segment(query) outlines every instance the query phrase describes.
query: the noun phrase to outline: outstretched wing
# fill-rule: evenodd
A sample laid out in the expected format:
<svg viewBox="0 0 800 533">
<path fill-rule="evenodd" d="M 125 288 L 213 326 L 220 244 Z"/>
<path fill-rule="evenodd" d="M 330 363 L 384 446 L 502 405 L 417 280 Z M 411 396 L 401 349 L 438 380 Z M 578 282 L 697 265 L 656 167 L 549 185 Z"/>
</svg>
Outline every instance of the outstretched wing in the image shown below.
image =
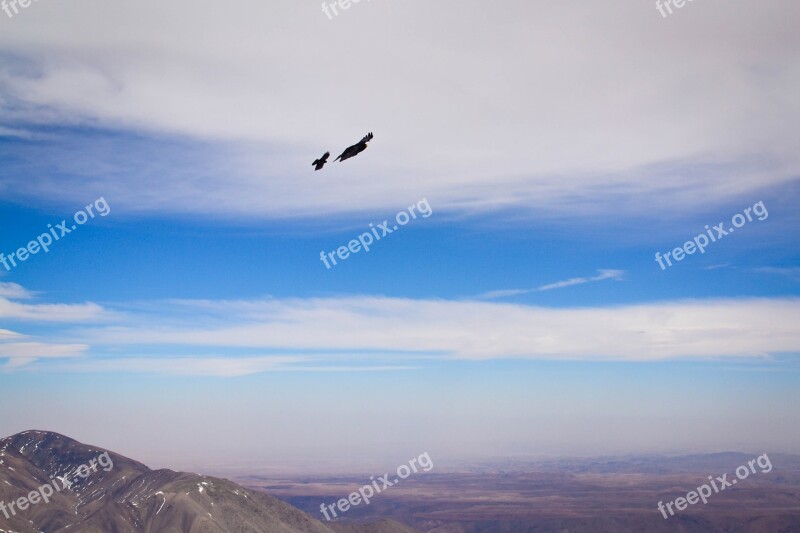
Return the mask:
<svg viewBox="0 0 800 533">
<path fill-rule="evenodd" d="M 363 138 L 362 139 L 359 144 L 366 143 L 373 139 L 373 137 L 374 137 L 372 132 L 370 132 Z"/>
</svg>

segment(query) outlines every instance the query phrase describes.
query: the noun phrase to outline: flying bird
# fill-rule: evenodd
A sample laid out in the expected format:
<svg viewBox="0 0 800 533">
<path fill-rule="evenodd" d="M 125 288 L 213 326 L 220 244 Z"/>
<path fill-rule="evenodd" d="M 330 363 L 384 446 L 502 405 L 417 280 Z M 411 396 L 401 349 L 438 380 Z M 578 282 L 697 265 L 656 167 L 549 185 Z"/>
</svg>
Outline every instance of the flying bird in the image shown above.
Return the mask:
<svg viewBox="0 0 800 533">
<path fill-rule="evenodd" d="M 322 169 L 327 162 L 328 159 L 330 155 L 330 152 L 326 152 L 323 156 L 313 162 L 312 164 L 315 168 L 315 171 Z"/>
<path fill-rule="evenodd" d="M 357 155 L 363 151 L 367 148 L 367 143 L 375 136 L 370 132 L 358 143 L 347 148 L 341 155 L 336 158 L 336 160 L 344 161 Z"/>
</svg>

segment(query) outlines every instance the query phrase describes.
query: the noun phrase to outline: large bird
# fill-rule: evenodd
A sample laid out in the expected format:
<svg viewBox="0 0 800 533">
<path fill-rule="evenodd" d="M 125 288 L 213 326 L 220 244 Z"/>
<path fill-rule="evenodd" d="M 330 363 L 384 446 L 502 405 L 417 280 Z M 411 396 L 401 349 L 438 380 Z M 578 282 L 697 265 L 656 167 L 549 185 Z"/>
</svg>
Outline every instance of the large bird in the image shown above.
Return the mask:
<svg viewBox="0 0 800 533">
<path fill-rule="evenodd" d="M 363 151 L 367 148 L 367 143 L 375 136 L 370 132 L 358 143 L 349 147 L 339 156 L 335 159 L 342 161 L 353 157 L 357 155 Z"/>
<path fill-rule="evenodd" d="M 326 152 L 323 156 L 313 162 L 312 164 L 315 168 L 315 171 L 322 169 L 327 162 L 328 159 L 330 155 L 330 152 Z"/>
</svg>

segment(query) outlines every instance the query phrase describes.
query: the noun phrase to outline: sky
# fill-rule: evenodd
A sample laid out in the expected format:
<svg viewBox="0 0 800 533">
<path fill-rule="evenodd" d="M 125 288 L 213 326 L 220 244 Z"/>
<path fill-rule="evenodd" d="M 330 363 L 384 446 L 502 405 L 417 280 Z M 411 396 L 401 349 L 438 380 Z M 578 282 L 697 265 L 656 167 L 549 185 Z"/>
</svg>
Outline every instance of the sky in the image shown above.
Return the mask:
<svg viewBox="0 0 800 533">
<path fill-rule="evenodd" d="M 800 452 L 800 244 L 799 233 L 800 5 L 787 1 L 698 0 L 664 18 L 651 3 L 527 2 L 361 1 L 329 18 L 316 2 L 121 2 L 40 0 L 9 18 L 0 10 L 0 254 L 0 381 L 0 436 L 30 429 L 57 431 L 162 468 L 366 469 L 398 464 L 427 450 L 437 463 L 454 466 L 475 460 L 641 453 Z M 365 153 L 315 172 L 310 163 L 327 150 L 334 156 L 372 131 L 375 136 Z"/>
</svg>

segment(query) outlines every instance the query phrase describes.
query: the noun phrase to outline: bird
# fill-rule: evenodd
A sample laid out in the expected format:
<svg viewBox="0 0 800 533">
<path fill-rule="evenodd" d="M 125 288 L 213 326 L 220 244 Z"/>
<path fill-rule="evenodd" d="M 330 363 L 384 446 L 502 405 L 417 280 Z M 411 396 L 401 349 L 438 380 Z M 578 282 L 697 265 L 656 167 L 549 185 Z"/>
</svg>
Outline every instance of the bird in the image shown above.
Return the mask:
<svg viewBox="0 0 800 533">
<path fill-rule="evenodd" d="M 313 162 L 312 164 L 315 168 L 315 171 L 322 169 L 327 162 L 328 159 L 330 155 L 330 152 L 326 152 L 323 156 Z"/>
<path fill-rule="evenodd" d="M 363 151 L 367 148 L 367 143 L 375 136 L 370 132 L 358 143 L 349 147 L 339 156 L 335 159 L 342 162 L 348 159 L 357 155 Z"/>
</svg>

